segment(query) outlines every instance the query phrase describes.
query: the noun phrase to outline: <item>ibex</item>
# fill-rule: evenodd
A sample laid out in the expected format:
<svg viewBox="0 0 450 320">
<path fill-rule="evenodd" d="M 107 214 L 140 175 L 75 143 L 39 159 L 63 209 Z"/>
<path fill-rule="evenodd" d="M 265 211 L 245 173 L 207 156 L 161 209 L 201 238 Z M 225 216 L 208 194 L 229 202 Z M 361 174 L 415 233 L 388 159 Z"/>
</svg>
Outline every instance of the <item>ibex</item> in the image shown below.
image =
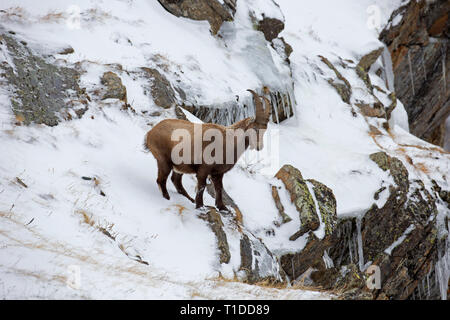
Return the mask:
<svg viewBox="0 0 450 320">
<path fill-rule="evenodd" d="M 165 199 L 170 199 L 166 186 L 166 180 L 173 169 L 171 179 L 178 193 L 186 197 L 192 202 L 195 202 L 188 194 L 182 184 L 182 174 L 196 174 L 197 180 L 197 191 L 195 199 L 196 208 L 203 208 L 203 195 L 206 184 L 207 177 L 210 176 L 215 188 L 215 205 L 220 210 L 227 210 L 222 199 L 222 193 L 223 187 L 222 180 L 225 173 L 232 169 L 240 157 L 248 147 L 260 151 L 263 147 L 263 138 L 271 113 L 271 104 L 267 98 L 258 96 L 253 90 L 247 90 L 252 93 L 255 105 L 255 117 L 250 117 L 237 122 L 229 126 L 224 126 L 210 123 L 196 124 L 185 120 L 175 119 L 167 119 L 160 122 L 147 133 L 144 147 L 151 152 L 157 161 L 158 171 L 157 183 Z M 179 138 L 187 136 L 183 132 L 189 136 L 181 144 Z M 210 148 L 213 143 L 218 143 L 215 148 Z M 207 151 L 213 149 L 208 156 Z M 264 99 L 265 109 L 261 99 Z"/>
</svg>

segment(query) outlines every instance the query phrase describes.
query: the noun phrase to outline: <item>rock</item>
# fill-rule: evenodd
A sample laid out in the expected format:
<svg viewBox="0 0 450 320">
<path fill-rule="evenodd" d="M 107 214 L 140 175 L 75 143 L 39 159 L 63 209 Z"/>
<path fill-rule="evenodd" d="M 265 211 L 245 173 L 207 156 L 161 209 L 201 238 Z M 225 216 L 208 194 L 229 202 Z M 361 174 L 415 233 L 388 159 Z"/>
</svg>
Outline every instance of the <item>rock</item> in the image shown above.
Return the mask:
<svg viewBox="0 0 450 320">
<path fill-rule="evenodd" d="M 102 99 L 103 100 L 111 98 L 114 99 L 118 99 L 126 103 L 127 103 L 127 94 L 126 87 L 122 83 L 121 79 L 116 73 L 109 71 L 110 72 L 105 72 L 101 78 L 101 84 L 106 87 L 106 92 L 103 94 Z"/>
<path fill-rule="evenodd" d="M 301 224 L 300 229 L 298 232 L 291 236 L 290 240 L 295 240 L 306 232 L 316 230 L 320 225 L 320 221 L 315 206 L 313 198 L 309 191 L 308 187 L 299 170 L 290 165 L 284 165 L 275 176 L 282 181 L 286 189 L 289 193 L 291 202 L 295 205 L 296 209 L 299 213 Z"/>
<path fill-rule="evenodd" d="M 336 200 L 332 190 L 325 185 L 313 179 L 308 180 L 313 186 L 313 191 L 318 204 L 319 210 L 321 215 L 321 219 L 325 226 L 325 235 L 331 234 L 335 230 L 337 223 Z"/>
<path fill-rule="evenodd" d="M 389 171 L 393 178 L 395 184 L 389 187 L 389 196 L 385 204 L 380 209 L 374 204 L 362 218 L 352 218 L 338 219 L 335 229 L 331 233 L 327 233 L 323 239 L 319 239 L 311 232 L 305 247 L 299 252 L 285 255 L 280 258 L 281 264 L 290 279 L 298 279 L 308 270 L 313 270 L 310 275 L 314 285 L 319 285 L 324 289 L 342 292 L 340 298 L 351 299 L 437 299 L 442 295 L 441 286 L 436 279 L 437 262 L 442 256 L 442 243 L 446 239 L 439 239 L 436 224 L 437 209 L 436 200 L 426 189 L 421 180 L 408 180 L 408 173 L 401 161 L 382 152 L 377 152 L 369 156 L 383 171 Z M 369 288 L 366 283 L 369 276 L 365 271 L 370 265 L 379 271 L 379 287 Z"/>
<path fill-rule="evenodd" d="M 278 191 L 276 186 L 273 186 L 271 187 L 272 191 L 272 196 L 273 198 L 279 214 L 282 220 L 282 222 L 283 224 L 289 222 L 293 220 L 285 213 L 283 204 L 281 202 Z"/>
<path fill-rule="evenodd" d="M 169 12 L 178 17 L 183 17 L 195 20 L 207 20 L 211 26 L 211 30 L 214 35 L 218 32 L 221 26 L 224 21 L 230 21 L 233 19 L 233 15 L 236 9 L 236 0 L 216 1 L 218 0 L 158 0 L 161 5 Z"/>
<path fill-rule="evenodd" d="M 356 72 L 358 76 L 362 79 L 371 93 L 373 93 L 373 87 L 370 78 L 368 74 L 370 68 L 373 64 L 379 57 L 382 53 L 384 49 L 385 48 L 381 47 L 363 56 L 356 67 Z"/>
<path fill-rule="evenodd" d="M 278 37 L 279 33 L 284 29 L 284 22 L 274 18 L 265 17 L 264 16 L 262 20 L 258 21 L 257 30 L 263 32 L 265 39 L 270 42 L 274 39 Z"/>
<path fill-rule="evenodd" d="M 388 156 L 385 152 L 377 152 L 379 153 L 374 153 L 369 156 L 371 160 L 375 162 L 383 171 L 389 170 L 391 175 L 393 176 L 394 181 L 401 190 L 405 193 L 407 193 L 409 189 L 409 183 L 408 179 L 409 175 L 407 170 L 401 161 L 397 158 Z"/>
<path fill-rule="evenodd" d="M 359 109 L 364 116 L 370 117 L 385 118 L 386 116 L 386 111 L 385 111 L 383 106 L 379 104 L 374 104 L 373 107 L 368 104 L 364 103 L 355 103 L 355 104 Z"/>
<path fill-rule="evenodd" d="M 172 107 L 175 104 L 176 98 L 175 92 L 169 82 L 164 75 L 161 74 L 158 70 L 150 68 L 143 67 L 141 68 L 144 72 L 145 77 L 149 78 L 151 83 L 150 86 L 150 90 L 155 104 L 160 107 L 167 109 Z"/>
<path fill-rule="evenodd" d="M 74 49 L 73 48 L 69 46 L 70 47 L 67 47 L 58 52 L 58 54 L 65 55 L 74 53 Z"/>
<path fill-rule="evenodd" d="M 415 135 L 429 142 L 443 146 L 445 121 L 450 113 L 449 90 L 450 77 L 447 71 L 444 75 L 443 70 L 449 70 L 450 66 L 449 25 L 448 13 L 450 9 L 450 3 L 445 0 L 439 0 L 431 2 L 421 0 L 408 2 L 393 13 L 387 26 L 380 34 L 380 39 L 388 46 L 392 59 L 395 78 L 395 89 L 397 97 L 402 101 L 408 115 L 410 131 Z M 400 22 L 393 26 L 392 20 L 399 18 L 401 16 Z"/>
<path fill-rule="evenodd" d="M 242 223 L 243 225 L 242 217 L 242 213 L 240 209 L 234 201 L 225 190 L 222 190 L 223 203 L 228 207 L 231 207 L 234 212 L 234 223 L 236 227 L 239 232 L 242 232 Z M 213 183 L 211 183 L 211 182 L 207 184 L 206 189 L 210 196 L 214 198 L 215 200 L 215 191 Z"/>
<path fill-rule="evenodd" d="M 281 283 L 285 281 L 285 274 L 278 261 L 261 241 L 248 232 L 244 232 L 241 237 L 240 244 L 241 264 L 240 269 L 246 273 L 246 282 L 253 283 L 268 281 L 272 283 Z"/>
<path fill-rule="evenodd" d="M 48 63 L 42 58 L 32 53 L 28 47 L 16 40 L 12 34 L 4 33 L 0 35 L 0 42 L 4 44 L 7 49 L 7 53 L 10 57 L 13 65 L 6 63 L 1 64 L 0 69 L 4 70 L 4 75 L 8 84 L 13 88 L 13 97 L 11 100 L 12 109 L 17 118 L 27 125 L 31 123 L 45 124 L 51 126 L 56 126 L 62 117 L 71 118 L 68 112 L 70 108 L 74 109 L 80 107 L 77 114 L 80 118 L 88 108 L 80 102 L 86 100 L 86 96 L 84 91 L 79 88 L 79 80 L 80 74 L 76 69 L 65 67 L 61 67 Z M 66 102 L 70 99 L 70 103 Z"/>
<path fill-rule="evenodd" d="M 342 75 L 333 65 L 328 59 L 322 56 L 318 56 L 322 61 L 324 63 L 332 70 L 333 70 L 338 80 L 334 79 L 328 79 L 329 84 L 333 86 L 341 97 L 341 98 L 345 103 L 350 104 L 350 100 L 352 93 L 352 89 L 350 84 L 346 78 L 342 76 Z"/>
<path fill-rule="evenodd" d="M 284 37 L 280 37 L 279 40 L 283 45 L 284 49 L 284 53 L 287 59 L 289 58 L 293 51 L 293 49 L 291 45 L 285 41 Z"/>
<path fill-rule="evenodd" d="M 231 256 L 227 239 L 226 234 L 223 229 L 224 227 L 220 214 L 216 210 L 216 209 L 211 207 L 204 215 L 200 215 L 199 217 L 204 220 L 207 221 L 211 229 L 215 235 L 217 240 L 217 246 L 220 252 L 219 259 L 220 263 L 224 263 L 228 264 L 230 260 Z"/>
<path fill-rule="evenodd" d="M 285 282 L 285 274 L 276 256 L 273 255 L 260 239 L 255 237 L 252 233 L 243 226 L 242 219 L 242 214 L 238 206 L 228 194 L 223 189 L 223 200 L 225 205 L 234 209 L 229 213 L 223 213 L 228 227 L 238 231 L 241 235 L 239 246 L 241 259 L 240 270 L 245 272 L 245 281 L 249 283 L 254 283 L 266 281 L 273 283 L 280 283 Z M 228 242 L 226 236 L 220 213 L 214 208 L 209 208 L 206 218 L 210 223 L 210 226 L 215 234 L 218 241 L 218 246 L 221 253 L 220 258 L 220 263 L 228 263 L 231 256 L 229 252 Z M 206 189 L 211 196 L 215 198 L 215 193 L 213 184 L 209 183 Z M 230 217 L 234 212 L 234 217 Z"/>
</svg>

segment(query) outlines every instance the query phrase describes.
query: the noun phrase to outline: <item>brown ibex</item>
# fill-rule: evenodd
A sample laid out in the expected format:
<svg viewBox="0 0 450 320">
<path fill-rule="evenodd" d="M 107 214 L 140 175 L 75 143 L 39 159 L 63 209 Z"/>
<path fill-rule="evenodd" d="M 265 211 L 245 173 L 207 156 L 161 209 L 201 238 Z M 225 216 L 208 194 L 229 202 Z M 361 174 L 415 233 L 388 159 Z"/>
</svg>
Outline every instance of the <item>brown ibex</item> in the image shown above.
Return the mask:
<svg viewBox="0 0 450 320">
<path fill-rule="evenodd" d="M 222 191 L 223 187 L 222 180 L 225 173 L 232 169 L 240 157 L 248 147 L 260 151 L 263 147 L 263 138 L 271 113 L 271 104 L 267 98 L 258 96 L 253 90 L 247 90 L 252 93 L 255 105 L 255 117 L 250 117 L 237 122 L 229 126 L 225 126 L 209 123 L 195 124 L 186 120 L 174 119 L 163 120 L 156 125 L 146 134 L 145 145 L 146 149 L 151 151 L 157 162 L 158 170 L 157 183 L 164 198 L 170 199 L 166 186 L 166 180 L 173 169 L 171 179 L 177 191 L 193 202 L 195 201 L 188 195 L 182 184 L 182 174 L 196 174 L 197 180 L 197 191 L 195 199 L 196 208 L 203 207 L 203 195 L 206 184 L 207 177 L 210 176 L 215 188 L 215 205 L 220 210 L 227 210 L 222 199 Z M 212 149 L 209 159 L 205 151 L 214 143 L 219 143 L 219 147 Z M 186 132 L 188 136 L 183 145 L 179 139 L 183 137 L 180 133 Z M 265 110 L 261 98 L 264 98 Z"/>
</svg>

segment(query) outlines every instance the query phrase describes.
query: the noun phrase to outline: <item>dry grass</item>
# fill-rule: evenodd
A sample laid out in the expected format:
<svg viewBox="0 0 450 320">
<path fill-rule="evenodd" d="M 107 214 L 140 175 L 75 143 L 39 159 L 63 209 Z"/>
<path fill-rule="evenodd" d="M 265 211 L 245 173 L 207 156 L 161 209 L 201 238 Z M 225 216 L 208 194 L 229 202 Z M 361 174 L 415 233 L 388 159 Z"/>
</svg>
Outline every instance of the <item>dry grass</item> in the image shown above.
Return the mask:
<svg viewBox="0 0 450 320">
<path fill-rule="evenodd" d="M 378 143 L 377 138 L 377 136 L 380 134 L 370 131 L 369 131 L 368 135 L 369 133 L 369 135 L 377 146 L 381 149 L 384 150 L 384 148 Z"/>
<path fill-rule="evenodd" d="M 26 11 L 22 8 L 17 6 L 18 7 L 11 7 L 5 10 L 0 10 L 0 21 L 22 21 L 26 20 L 27 15 Z"/>
<path fill-rule="evenodd" d="M 329 290 L 326 290 L 320 287 L 311 286 L 307 286 L 300 283 L 293 284 L 292 286 L 288 287 L 286 283 L 278 282 L 280 281 L 275 281 L 267 279 L 251 284 L 257 286 L 264 288 L 274 289 L 281 290 L 290 289 L 294 290 L 313 291 L 327 293 L 334 293 Z M 235 273 L 233 279 L 224 278 L 221 274 L 212 280 L 229 283 L 246 283 L 239 280 Z"/>
<path fill-rule="evenodd" d="M 78 214 L 82 217 L 82 223 L 86 224 L 95 229 L 115 241 L 116 239 L 116 235 L 113 231 L 114 224 L 113 223 L 109 223 L 107 222 L 102 225 L 94 219 L 92 214 L 88 214 L 86 211 L 82 210 L 78 210 L 74 212 Z"/>
<path fill-rule="evenodd" d="M 39 19 L 40 22 L 46 22 L 44 23 L 55 22 L 59 22 L 67 18 L 65 14 L 61 12 L 52 11 L 41 17 Z"/>
<path fill-rule="evenodd" d="M 430 172 L 430 171 L 428 167 L 423 163 L 418 163 L 414 164 L 414 167 L 418 170 L 426 174 L 427 176 Z"/>
<path fill-rule="evenodd" d="M 399 143 L 397 144 L 401 147 L 408 148 L 414 148 L 425 151 L 434 151 L 440 153 L 440 154 L 449 155 L 450 153 L 446 151 L 440 147 L 436 146 L 437 147 L 427 147 L 419 145 L 413 144 L 405 144 Z M 396 138 L 395 136 L 389 128 L 387 131 L 389 135 L 393 140 L 395 142 L 396 142 Z"/>
<path fill-rule="evenodd" d="M 174 207 L 178 210 L 178 214 L 181 215 L 182 215 L 184 211 L 187 211 L 187 208 L 182 205 L 178 204 L 175 204 Z"/>
<path fill-rule="evenodd" d="M 235 216 L 234 219 L 237 229 L 240 232 L 238 233 L 242 233 L 242 229 L 243 219 L 242 213 L 239 209 L 238 207 L 234 207 L 235 212 Z"/>
</svg>

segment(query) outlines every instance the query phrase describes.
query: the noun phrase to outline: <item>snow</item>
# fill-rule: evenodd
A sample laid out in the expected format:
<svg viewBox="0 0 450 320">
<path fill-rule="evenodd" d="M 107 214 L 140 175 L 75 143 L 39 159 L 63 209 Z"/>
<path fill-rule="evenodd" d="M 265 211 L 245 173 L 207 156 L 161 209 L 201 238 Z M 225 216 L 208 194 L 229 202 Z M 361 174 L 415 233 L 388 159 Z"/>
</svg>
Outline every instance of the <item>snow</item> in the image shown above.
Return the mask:
<svg viewBox="0 0 450 320">
<path fill-rule="evenodd" d="M 414 224 L 411 224 L 403 233 L 400 237 L 396 240 L 387 248 L 384 251 L 386 254 L 391 255 L 393 250 L 405 240 L 408 234 L 409 234 L 416 228 Z"/>
<path fill-rule="evenodd" d="M 300 226 L 299 216 L 280 180 L 272 178 L 282 165 L 290 164 L 299 169 L 305 179 L 315 179 L 331 188 L 337 200 L 338 217 L 360 217 L 374 204 L 380 207 L 387 201 L 388 191 L 382 192 L 378 200 L 373 199 L 374 192 L 395 182 L 370 159 L 369 154 L 382 150 L 401 159 L 410 172 L 410 179 L 423 178 L 428 189 L 432 178 L 448 189 L 448 181 L 442 176 L 449 172 L 450 157 L 409 133 L 407 115 L 400 101 L 392 114 L 390 133 L 383 129 L 378 119 L 367 119 L 343 101 L 326 80 L 335 74 L 317 56 L 326 56 L 351 84 L 353 91 L 352 104 L 358 99 L 368 103 L 375 102 L 352 68 L 364 54 L 384 45 L 378 41 L 378 33 L 400 1 L 376 1 L 379 15 L 379 28 L 367 28 L 367 9 L 374 1 L 365 0 L 338 2 L 331 0 L 297 2 L 289 0 L 238 1 L 235 22 L 225 22 L 216 38 L 210 34 L 208 22 L 173 17 L 154 0 L 116 1 L 79 0 L 72 3 L 79 8 L 79 28 L 69 22 L 68 5 L 61 1 L 3 0 L 0 9 L 11 12 L 12 8 L 22 7 L 21 17 L 0 15 L 4 29 L 15 31 L 34 52 L 54 55 L 48 61 L 70 65 L 80 63 L 83 73 L 79 83 L 91 96 L 100 85 L 100 76 L 111 69 L 119 75 L 127 89 L 128 101 L 136 112 L 120 110 L 122 104 L 116 100 L 92 101 L 86 114 L 80 119 L 61 122 L 56 128 L 39 125 L 15 126 L 7 88 L 0 85 L 0 136 L 2 157 L 0 161 L 0 298 L 131 298 L 290 299 L 329 299 L 329 295 L 290 288 L 276 289 L 249 285 L 229 280 L 240 277 L 240 236 L 231 219 L 222 216 L 232 258 L 230 263 L 220 265 L 215 236 L 189 201 L 177 193 L 169 180 L 170 201 L 163 199 L 156 183 L 157 168 L 155 159 L 141 148 L 145 133 L 160 120 L 174 117 L 173 111 L 159 109 L 145 92 L 148 81 L 138 74 L 141 67 L 156 68 L 185 92 L 188 104 L 225 106 L 237 97 L 249 99 L 248 88 L 260 88 L 265 85 L 272 89 L 287 90 L 296 103 L 293 117 L 279 124 L 270 123 L 265 138 L 265 153 L 249 152 L 224 179 L 224 188 L 243 212 L 243 225 L 276 256 L 301 250 L 306 244 L 308 233 L 294 241 L 287 240 Z M 253 27 L 249 14 L 283 19 L 286 28 L 281 34 L 294 50 L 290 58 L 292 72 L 282 58 Z M 277 226 L 280 219 L 271 194 L 271 185 L 279 186 L 280 199 L 291 222 Z M 387 92 L 392 91 L 393 79 L 387 58 L 383 64 L 387 72 L 385 82 L 370 71 L 371 80 Z M 73 271 L 80 270 L 81 284 L 74 289 L 66 283 Z M 427 175 L 408 162 L 407 157 L 417 158 L 430 169 Z M 185 176 L 183 182 L 189 194 L 195 193 L 194 176 Z M 13 64 L 3 45 L 0 49 L 0 61 Z M 384 135 L 374 138 L 369 134 L 369 124 L 377 127 Z M 75 51 L 68 55 L 54 54 L 68 45 Z M 193 115 L 182 109 L 189 121 L 202 122 Z M 214 206 L 214 199 L 205 193 L 205 205 Z M 315 234 L 321 239 L 325 234 L 322 222 Z M 387 94 L 377 93 L 377 98 L 388 104 Z M 144 116 L 154 111 L 162 112 L 158 117 Z M 329 256 L 325 253 L 324 260 L 331 267 Z M 340 65 L 345 58 L 347 67 Z"/>
</svg>

